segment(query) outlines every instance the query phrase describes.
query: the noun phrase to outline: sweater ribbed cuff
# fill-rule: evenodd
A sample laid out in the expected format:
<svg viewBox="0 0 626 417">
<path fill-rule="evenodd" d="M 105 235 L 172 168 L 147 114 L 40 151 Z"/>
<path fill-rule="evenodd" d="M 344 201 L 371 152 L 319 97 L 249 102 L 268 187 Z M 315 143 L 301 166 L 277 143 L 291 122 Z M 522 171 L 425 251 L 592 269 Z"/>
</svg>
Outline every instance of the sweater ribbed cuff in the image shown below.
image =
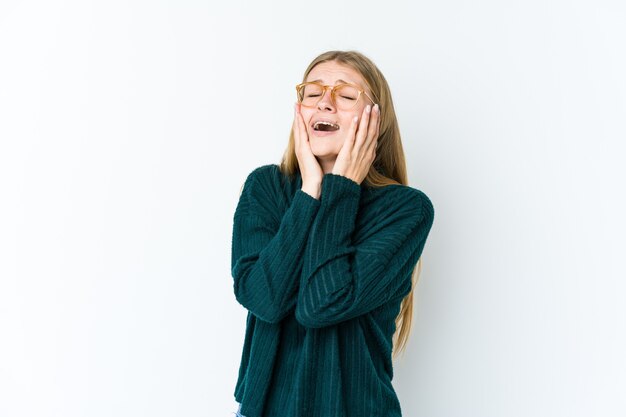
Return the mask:
<svg viewBox="0 0 626 417">
<path fill-rule="evenodd" d="M 348 193 L 360 197 L 361 187 L 358 183 L 347 177 L 340 175 L 328 173 L 323 176 L 322 189 L 322 195 L 326 194 L 335 195 L 345 194 Z"/>
<path fill-rule="evenodd" d="M 295 193 L 291 204 L 302 210 L 301 215 L 305 216 L 305 218 L 313 218 L 317 211 L 321 203 L 320 201 L 309 194 L 305 192 L 298 188 Z"/>
</svg>

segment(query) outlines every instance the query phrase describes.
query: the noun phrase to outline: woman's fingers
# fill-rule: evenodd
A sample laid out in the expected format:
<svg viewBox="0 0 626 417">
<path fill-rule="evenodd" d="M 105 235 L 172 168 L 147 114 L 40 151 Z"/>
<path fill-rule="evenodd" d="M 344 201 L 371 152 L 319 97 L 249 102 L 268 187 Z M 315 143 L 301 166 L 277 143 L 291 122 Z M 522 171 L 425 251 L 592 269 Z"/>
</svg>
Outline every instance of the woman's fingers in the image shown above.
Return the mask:
<svg viewBox="0 0 626 417">
<path fill-rule="evenodd" d="M 298 107 L 297 109 L 298 103 L 294 104 L 294 116 L 292 128 L 294 133 L 294 142 L 296 153 L 298 153 L 299 152 L 300 140 L 298 117 Z"/>
<path fill-rule="evenodd" d="M 371 113 L 371 118 L 368 130 L 367 148 L 370 149 L 372 146 L 375 149 L 379 132 L 380 118 L 380 113 L 378 105 L 375 105 Z"/>
<path fill-rule="evenodd" d="M 294 125 L 294 136 L 296 148 L 296 151 L 300 150 L 300 152 L 305 153 L 311 153 L 306 150 L 311 148 L 310 147 L 307 129 L 306 129 L 303 117 L 300 111 L 300 106 L 297 102 L 295 106 Z"/>
<path fill-rule="evenodd" d="M 358 116 L 354 116 L 349 127 L 349 130 L 347 136 L 345 140 L 344 145 L 348 145 L 349 151 L 351 151 L 355 144 L 355 139 L 357 132 L 358 124 L 358 120 L 359 120 Z"/>
<path fill-rule="evenodd" d="M 295 150 L 297 159 L 303 182 L 303 184 L 321 184 L 323 173 L 322 169 L 311 149 L 307 128 L 300 110 L 300 105 L 296 102 L 295 109 L 294 132 Z"/>
<path fill-rule="evenodd" d="M 363 111 L 356 135 L 354 146 L 354 151 L 358 153 L 361 148 L 367 149 L 367 133 L 370 120 L 371 108 L 368 104 Z"/>
<path fill-rule="evenodd" d="M 294 107 L 294 128 L 295 144 L 296 152 L 299 152 L 300 148 L 303 146 L 303 142 L 307 141 L 307 133 L 304 127 L 304 123 L 302 119 L 302 116 L 300 112 L 300 106 L 297 102 Z"/>
</svg>

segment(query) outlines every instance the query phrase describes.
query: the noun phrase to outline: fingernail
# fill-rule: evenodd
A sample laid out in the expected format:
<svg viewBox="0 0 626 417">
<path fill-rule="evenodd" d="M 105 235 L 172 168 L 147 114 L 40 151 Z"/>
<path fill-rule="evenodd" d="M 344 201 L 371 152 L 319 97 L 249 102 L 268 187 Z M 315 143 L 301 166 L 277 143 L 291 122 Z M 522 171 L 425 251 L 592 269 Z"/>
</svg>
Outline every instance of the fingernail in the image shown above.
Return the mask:
<svg viewBox="0 0 626 417">
<path fill-rule="evenodd" d="M 379 107 L 378 104 L 375 104 L 374 106 L 374 110 L 378 112 L 379 111 Z"/>
<path fill-rule="evenodd" d="M 358 116 L 355 116 L 353 119 L 353 123 L 356 123 L 358 120 Z"/>
<path fill-rule="evenodd" d="M 366 107 L 366 111 L 368 114 L 371 110 L 371 109 L 370 105 L 367 105 Z"/>
</svg>

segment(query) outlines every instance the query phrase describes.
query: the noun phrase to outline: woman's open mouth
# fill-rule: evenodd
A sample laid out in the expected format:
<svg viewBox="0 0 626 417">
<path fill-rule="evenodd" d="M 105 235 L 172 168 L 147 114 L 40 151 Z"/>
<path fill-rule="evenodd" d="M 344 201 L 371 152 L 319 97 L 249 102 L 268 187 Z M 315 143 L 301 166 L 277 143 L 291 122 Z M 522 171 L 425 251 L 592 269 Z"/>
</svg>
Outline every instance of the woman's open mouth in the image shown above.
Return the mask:
<svg viewBox="0 0 626 417">
<path fill-rule="evenodd" d="M 340 130 L 340 126 L 334 122 L 320 120 L 314 123 L 312 127 L 313 129 L 313 134 L 316 136 L 326 136 L 331 135 Z"/>
</svg>

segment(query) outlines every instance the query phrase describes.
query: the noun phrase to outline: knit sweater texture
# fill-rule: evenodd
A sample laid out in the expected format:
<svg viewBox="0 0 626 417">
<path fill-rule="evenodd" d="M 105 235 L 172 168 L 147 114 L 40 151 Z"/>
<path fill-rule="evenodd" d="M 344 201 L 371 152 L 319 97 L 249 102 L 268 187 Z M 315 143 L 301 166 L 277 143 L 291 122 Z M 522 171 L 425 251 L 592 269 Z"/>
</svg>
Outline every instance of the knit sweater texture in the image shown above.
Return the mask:
<svg viewBox="0 0 626 417">
<path fill-rule="evenodd" d="M 398 184 L 377 188 L 358 183 L 347 177 L 330 173 L 324 175 L 319 200 L 301 190 L 302 180 L 299 174 L 292 178 L 282 174 L 277 164 L 256 167 L 246 178 L 233 218 L 232 252 L 231 264 L 235 299 L 248 311 L 243 349 L 234 395 L 245 417 L 401 417 L 401 407 L 393 385 L 392 340 L 402 299 L 411 291 L 411 275 L 421 254 L 434 219 L 434 210 L 430 199 L 418 189 Z"/>
</svg>

